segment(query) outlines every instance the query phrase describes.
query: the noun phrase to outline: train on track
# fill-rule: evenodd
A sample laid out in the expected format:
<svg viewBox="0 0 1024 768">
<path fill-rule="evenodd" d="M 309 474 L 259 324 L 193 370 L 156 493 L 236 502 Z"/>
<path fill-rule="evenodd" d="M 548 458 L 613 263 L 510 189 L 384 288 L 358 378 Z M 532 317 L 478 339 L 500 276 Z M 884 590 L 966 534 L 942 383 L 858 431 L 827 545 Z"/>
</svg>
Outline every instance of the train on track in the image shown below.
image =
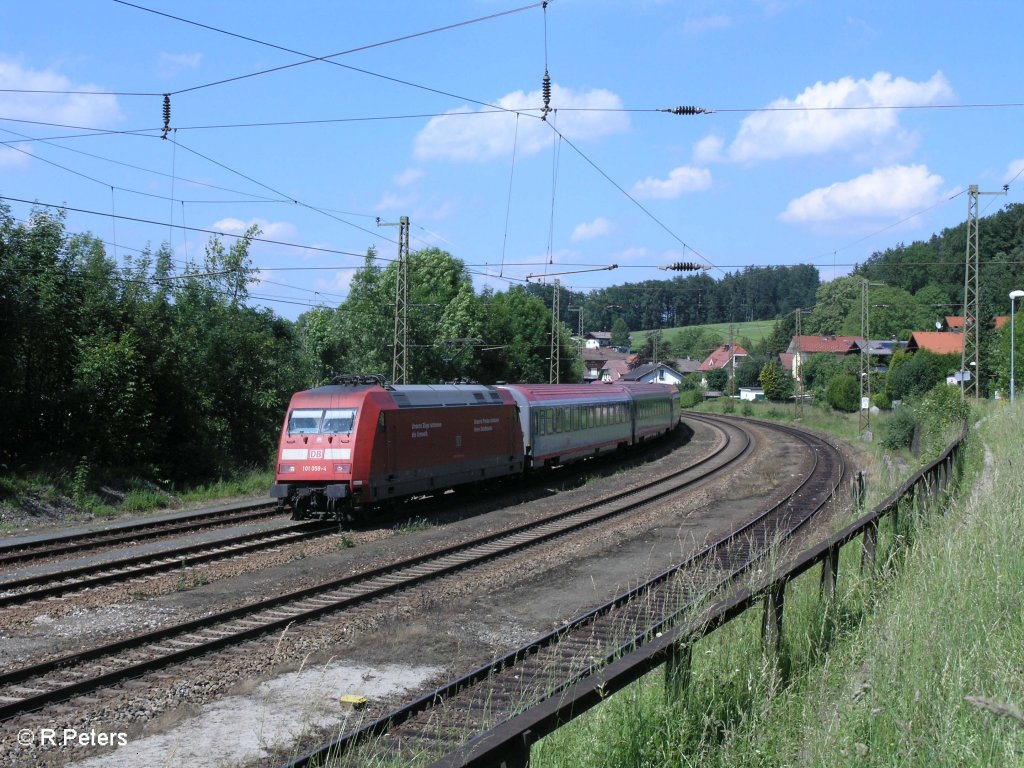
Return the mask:
<svg viewBox="0 0 1024 768">
<path fill-rule="evenodd" d="M 677 426 L 680 418 L 679 393 L 672 385 L 634 382 L 552 385 L 535 384 L 473 385 L 387 385 L 378 377 L 339 377 L 336 383 L 293 394 L 281 431 L 275 477 L 270 493 L 282 508 L 290 507 L 294 520 L 315 516 L 353 519 L 376 507 L 412 496 L 534 471 L 620 450 L 666 434 Z"/>
</svg>

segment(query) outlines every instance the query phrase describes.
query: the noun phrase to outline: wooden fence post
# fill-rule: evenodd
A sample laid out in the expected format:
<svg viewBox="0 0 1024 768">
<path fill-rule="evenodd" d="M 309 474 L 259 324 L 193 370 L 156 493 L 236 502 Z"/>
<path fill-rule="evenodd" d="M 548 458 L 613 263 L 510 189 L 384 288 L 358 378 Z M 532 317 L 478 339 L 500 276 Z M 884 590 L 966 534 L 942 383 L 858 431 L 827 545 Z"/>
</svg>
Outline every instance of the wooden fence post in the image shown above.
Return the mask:
<svg viewBox="0 0 1024 768">
<path fill-rule="evenodd" d="M 514 742 L 510 744 L 507 750 L 500 756 L 498 765 L 502 768 L 529 768 L 531 747 L 535 739 L 532 731 L 526 729 Z"/>
<path fill-rule="evenodd" d="M 879 529 L 878 520 L 876 519 L 866 525 L 863 536 L 863 543 L 861 567 L 862 574 L 866 571 L 874 572 L 876 563 L 876 553 Z"/>
<path fill-rule="evenodd" d="M 764 597 L 764 612 L 762 626 L 762 638 L 765 651 L 777 659 L 781 648 L 782 630 L 785 591 L 786 581 L 782 580 L 769 587 Z"/>
<path fill-rule="evenodd" d="M 826 600 L 831 603 L 835 600 L 837 584 L 840 550 L 837 548 L 830 548 L 826 553 L 825 557 L 822 562 L 822 566 L 820 584 L 820 595 Z"/>
</svg>

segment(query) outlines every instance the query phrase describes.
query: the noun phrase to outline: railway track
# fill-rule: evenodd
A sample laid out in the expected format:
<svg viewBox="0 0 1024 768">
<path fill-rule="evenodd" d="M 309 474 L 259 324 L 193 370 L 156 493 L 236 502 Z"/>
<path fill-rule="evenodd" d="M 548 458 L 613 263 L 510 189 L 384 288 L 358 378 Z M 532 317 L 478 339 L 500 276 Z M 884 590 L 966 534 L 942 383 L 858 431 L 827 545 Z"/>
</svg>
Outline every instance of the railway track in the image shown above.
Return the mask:
<svg viewBox="0 0 1024 768">
<path fill-rule="evenodd" d="M 192 533 L 203 529 L 230 524 L 242 524 L 281 514 L 272 500 L 262 500 L 210 511 L 200 512 L 176 518 L 139 523 L 100 530 L 61 535 L 0 545 L 0 569 L 39 559 L 61 557 L 86 551 L 159 538 Z"/>
<path fill-rule="evenodd" d="M 201 543 L 109 561 L 4 581 L 0 581 L 0 609 L 39 601 L 57 596 L 189 567 L 288 545 L 334 533 L 339 530 L 337 523 L 312 522 L 270 530 L 258 531 Z"/>
<path fill-rule="evenodd" d="M 340 758 L 339 766 L 374 761 L 421 764 L 443 756 L 480 734 L 559 694 L 578 681 L 599 673 L 602 667 L 670 628 L 677 619 L 698 606 L 711 594 L 728 586 L 770 552 L 772 545 L 796 533 L 829 502 L 846 477 L 842 455 L 826 441 L 791 428 L 770 425 L 805 442 L 814 453 L 813 466 L 793 492 L 740 529 L 707 546 L 682 563 L 559 628 L 418 699 L 287 764 L 292 768 L 299 768 Z M 373 743 L 368 753 L 359 752 L 359 744 Z"/>
<path fill-rule="evenodd" d="M 598 503 L 589 503 L 502 531 L 378 568 L 159 630 L 0 674 L 0 720 L 4 720 L 171 665 L 239 644 L 247 640 L 331 613 L 353 608 L 415 586 L 491 562 L 560 537 L 571 535 L 660 499 L 696 483 L 744 457 L 750 449 L 750 437 L 736 426 L 716 426 L 722 436 L 715 451 L 698 463 L 664 476 L 660 481 L 619 493 Z"/>
</svg>

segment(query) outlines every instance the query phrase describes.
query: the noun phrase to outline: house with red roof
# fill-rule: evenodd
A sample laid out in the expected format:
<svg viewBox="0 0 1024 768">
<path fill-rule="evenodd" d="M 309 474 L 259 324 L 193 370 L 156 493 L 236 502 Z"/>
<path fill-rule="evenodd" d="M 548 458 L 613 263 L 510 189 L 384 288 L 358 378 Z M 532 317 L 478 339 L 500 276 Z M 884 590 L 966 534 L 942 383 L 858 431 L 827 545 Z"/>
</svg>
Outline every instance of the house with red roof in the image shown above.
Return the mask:
<svg viewBox="0 0 1024 768">
<path fill-rule="evenodd" d="M 963 334 L 937 331 L 918 331 L 912 333 L 906 347 L 907 352 L 914 352 L 921 348 L 937 354 L 963 354 Z"/>
<path fill-rule="evenodd" d="M 957 332 L 962 333 L 964 330 L 964 316 L 945 316 L 942 326 L 942 330 L 946 332 Z"/>
<path fill-rule="evenodd" d="M 725 343 L 716 349 L 696 368 L 701 377 L 701 386 L 705 388 L 708 386 L 707 374 L 714 370 L 725 369 L 730 380 L 734 376 L 736 366 L 741 358 L 745 358 L 749 354 L 739 345 Z M 707 397 L 712 393 L 706 393 Z"/>
<path fill-rule="evenodd" d="M 733 345 L 726 343 L 716 349 L 698 366 L 697 371 L 703 374 L 718 369 L 727 368 L 731 377 L 739 358 L 748 356 L 748 352 L 739 345 Z"/>
<path fill-rule="evenodd" d="M 790 371 L 792 377 L 796 379 L 798 368 L 806 363 L 808 357 L 815 354 L 830 354 L 841 356 L 860 353 L 863 338 L 855 336 L 812 336 L 803 335 L 793 336 L 785 353 L 780 354 L 780 359 L 785 369 Z"/>
</svg>

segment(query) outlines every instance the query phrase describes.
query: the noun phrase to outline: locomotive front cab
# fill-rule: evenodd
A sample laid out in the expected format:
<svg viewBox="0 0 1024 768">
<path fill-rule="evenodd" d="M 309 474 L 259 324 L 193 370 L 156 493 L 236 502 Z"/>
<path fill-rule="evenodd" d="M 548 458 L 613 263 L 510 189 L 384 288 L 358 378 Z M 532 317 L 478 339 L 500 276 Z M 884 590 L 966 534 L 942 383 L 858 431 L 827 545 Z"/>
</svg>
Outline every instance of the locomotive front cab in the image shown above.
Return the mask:
<svg viewBox="0 0 1024 768">
<path fill-rule="evenodd" d="M 355 431 L 359 409 L 355 407 L 322 406 L 313 402 L 298 402 L 293 401 L 283 428 L 280 442 L 275 484 L 271 488 L 271 496 L 277 498 L 281 506 L 291 505 L 293 519 L 300 520 L 315 515 L 320 516 L 341 517 L 342 508 L 347 505 L 350 495 Z"/>
</svg>

